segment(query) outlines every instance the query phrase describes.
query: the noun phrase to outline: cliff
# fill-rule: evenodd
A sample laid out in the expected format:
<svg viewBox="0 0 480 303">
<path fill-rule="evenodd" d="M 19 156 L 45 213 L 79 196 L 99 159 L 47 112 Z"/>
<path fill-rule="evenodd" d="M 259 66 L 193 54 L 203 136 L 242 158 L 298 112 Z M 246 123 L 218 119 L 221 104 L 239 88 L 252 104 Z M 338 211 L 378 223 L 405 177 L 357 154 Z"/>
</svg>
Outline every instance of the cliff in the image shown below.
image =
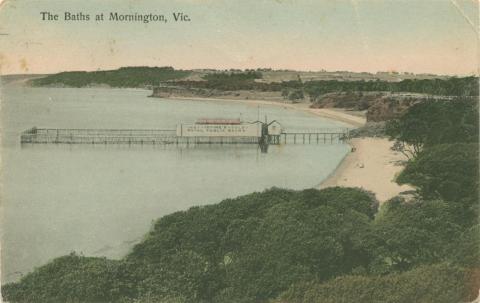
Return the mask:
<svg viewBox="0 0 480 303">
<path fill-rule="evenodd" d="M 343 108 L 351 110 L 366 111 L 367 122 L 379 122 L 397 118 L 411 106 L 424 100 L 434 98 L 433 96 L 425 94 L 401 93 L 377 92 L 341 92 L 337 93 L 331 93 L 325 94 L 312 103 L 311 108 Z M 447 97 L 434 97 L 441 100 Z"/>
</svg>

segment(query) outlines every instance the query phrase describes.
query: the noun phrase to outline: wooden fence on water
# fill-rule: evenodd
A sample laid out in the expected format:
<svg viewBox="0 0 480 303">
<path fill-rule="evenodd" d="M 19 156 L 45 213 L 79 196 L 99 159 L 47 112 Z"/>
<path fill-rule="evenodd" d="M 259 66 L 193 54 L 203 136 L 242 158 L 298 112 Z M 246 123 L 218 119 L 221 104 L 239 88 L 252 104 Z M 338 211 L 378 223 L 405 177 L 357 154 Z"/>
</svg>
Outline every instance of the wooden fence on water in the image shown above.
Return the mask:
<svg viewBox="0 0 480 303">
<path fill-rule="evenodd" d="M 323 130 L 300 131 L 287 131 L 282 133 L 279 139 L 280 143 L 287 144 L 323 144 L 339 142 L 345 142 L 349 137 L 349 129 L 321 129 Z"/>
<path fill-rule="evenodd" d="M 176 130 L 170 129 L 48 129 L 32 128 L 21 133 L 21 143 L 65 144 L 182 144 L 186 145 L 195 144 L 259 144 L 259 138 L 255 137 L 210 137 L 206 136 L 190 137 L 181 137 L 176 135 Z"/>
<path fill-rule="evenodd" d="M 209 144 L 270 144 L 274 145 L 283 144 L 321 144 L 342 142 L 348 139 L 349 129 L 331 129 L 285 132 L 280 135 L 268 135 L 261 137 L 221 136 L 222 137 L 210 136 L 203 136 L 189 137 L 177 136 L 176 130 L 172 129 L 47 129 L 34 127 L 21 133 L 20 140 L 22 144 L 34 143 L 45 144 L 165 144 L 186 145 Z"/>
</svg>

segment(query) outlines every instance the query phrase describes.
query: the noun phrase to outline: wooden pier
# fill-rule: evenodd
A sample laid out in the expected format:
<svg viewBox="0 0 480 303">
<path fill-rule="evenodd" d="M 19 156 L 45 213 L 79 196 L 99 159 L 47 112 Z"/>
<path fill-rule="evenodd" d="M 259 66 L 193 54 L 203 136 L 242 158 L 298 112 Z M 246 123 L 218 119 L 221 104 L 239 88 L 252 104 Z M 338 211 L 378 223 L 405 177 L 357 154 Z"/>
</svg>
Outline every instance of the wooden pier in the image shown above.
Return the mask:
<svg viewBox="0 0 480 303">
<path fill-rule="evenodd" d="M 175 129 L 54 129 L 36 128 L 34 127 L 21 133 L 20 140 L 21 144 L 141 144 L 186 145 L 211 144 L 265 144 L 269 145 L 292 144 L 329 144 L 342 142 L 348 138 L 348 129 L 328 129 L 313 131 L 307 131 L 283 132 L 279 135 L 264 135 L 263 137 L 247 136 L 200 136 L 190 137 L 178 136 Z"/>
<path fill-rule="evenodd" d="M 328 144 L 345 142 L 349 137 L 349 129 L 321 129 L 323 130 L 300 131 L 291 131 L 293 132 L 286 131 L 282 133 L 278 139 L 280 144 Z"/>
</svg>

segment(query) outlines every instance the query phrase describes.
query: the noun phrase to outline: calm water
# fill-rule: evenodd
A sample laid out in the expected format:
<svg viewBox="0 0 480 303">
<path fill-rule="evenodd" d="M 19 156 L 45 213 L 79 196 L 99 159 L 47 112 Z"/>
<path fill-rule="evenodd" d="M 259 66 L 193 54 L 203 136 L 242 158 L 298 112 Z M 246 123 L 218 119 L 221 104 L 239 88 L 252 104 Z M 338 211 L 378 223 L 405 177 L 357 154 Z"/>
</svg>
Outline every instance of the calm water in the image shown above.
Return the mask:
<svg viewBox="0 0 480 303">
<path fill-rule="evenodd" d="M 147 97 L 151 91 L 139 90 L 112 89 L 29 88 L 11 85 L 3 88 L 1 111 L 3 149 L 2 154 L 2 281 L 11 281 L 54 258 L 74 251 L 92 256 L 122 257 L 150 228 L 152 221 L 166 214 L 195 205 L 216 203 L 223 199 L 269 188 L 273 186 L 298 189 L 315 186 L 328 176 L 347 152 L 347 146 L 339 144 L 270 146 L 268 154 L 262 154 L 256 146 L 227 146 L 182 148 L 155 146 L 32 145 L 21 147 L 19 143 L 19 132 L 34 126 L 49 128 L 174 128 L 178 122 L 193 122 L 200 117 L 242 118 L 246 120 L 257 120 L 258 106 L 239 103 L 160 100 Z M 261 106 L 259 115 L 280 121 L 287 129 L 301 129 L 331 127 L 345 127 L 346 125 L 304 113 L 271 106 Z"/>
</svg>

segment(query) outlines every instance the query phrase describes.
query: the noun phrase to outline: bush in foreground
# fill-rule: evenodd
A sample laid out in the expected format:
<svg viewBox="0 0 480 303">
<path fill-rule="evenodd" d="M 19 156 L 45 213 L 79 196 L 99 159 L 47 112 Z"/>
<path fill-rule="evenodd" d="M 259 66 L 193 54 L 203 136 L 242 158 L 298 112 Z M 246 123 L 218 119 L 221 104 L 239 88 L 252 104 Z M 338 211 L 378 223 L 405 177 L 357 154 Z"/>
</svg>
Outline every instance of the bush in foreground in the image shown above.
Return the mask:
<svg viewBox="0 0 480 303">
<path fill-rule="evenodd" d="M 11 302 L 111 302 L 139 300 L 149 302 L 260 302 L 276 297 L 294 283 L 313 279 L 323 281 L 343 274 L 347 274 L 358 268 L 366 268 L 373 257 L 369 250 L 369 244 L 372 237 L 372 223 L 377 205 L 371 195 L 359 189 L 345 188 L 330 188 L 319 191 L 312 189 L 301 191 L 274 189 L 226 200 L 218 204 L 202 207 L 196 207 L 160 218 L 144 241 L 136 246 L 124 260 L 117 261 L 73 255 L 59 258 L 29 274 L 18 283 L 8 284 L 2 288 L 5 299 Z"/>
<path fill-rule="evenodd" d="M 306 283 L 293 286 L 273 302 L 277 303 L 349 303 L 353 302 L 360 303 L 436 303 L 464 302 L 475 298 L 475 291 L 468 289 L 468 276 L 464 270 L 447 264 L 438 264 L 429 266 L 422 266 L 410 271 L 382 276 L 369 276 L 351 275 L 340 277 L 324 283 Z"/>
<path fill-rule="evenodd" d="M 119 268 L 119 262 L 102 258 L 85 257 L 73 254 L 58 258 L 48 264 L 36 269 L 31 273 L 26 276 L 18 283 L 9 284 L 2 286 L 2 294 L 5 300 L 12 302 L 47 302 L 51 303 L 62 302 L 112 302 L 120 297 Z"/>
<path fill-rule="evenodd" d="M 427 302 L 438 295 L 437 302 L 459 302 L 458 298 L 465 298 L 463 284 L 464 271 L 451 265 L 432 265 L 443 263 L 472 268 L 477 267 L 478 227 L 466 229 L 458 224 L 447 203 L 442 200 L 405 202 L 394 198 L 377 213 L 377 204 L 372 195 L 359 189 L 337 187 L 320 190 L 311 189 L 300 191 L 274 189 L 225 200 L 218 204 L 198 207 L 168 215 L 158 220 L 143 242 L 135 246 L 129 255 L 118 261 L 72 255 L 59 258 L 27 275 L 17 283 L 6 284 L 2 288 L 4 299 L 10 302 L 68 303 L 91 302 L 149 303 L 154 302 L 184 303 L 267 302 L 280 296 L 289 303 L 316 302 L 365 302 Z M 471 289 L 478 285 L 478 275 L 472 275 Z M 298 289 L 303 289 L 304 293 L 301 297 Z M 439 296 L 440 290 L 448 290 Z"/>
</svg>

